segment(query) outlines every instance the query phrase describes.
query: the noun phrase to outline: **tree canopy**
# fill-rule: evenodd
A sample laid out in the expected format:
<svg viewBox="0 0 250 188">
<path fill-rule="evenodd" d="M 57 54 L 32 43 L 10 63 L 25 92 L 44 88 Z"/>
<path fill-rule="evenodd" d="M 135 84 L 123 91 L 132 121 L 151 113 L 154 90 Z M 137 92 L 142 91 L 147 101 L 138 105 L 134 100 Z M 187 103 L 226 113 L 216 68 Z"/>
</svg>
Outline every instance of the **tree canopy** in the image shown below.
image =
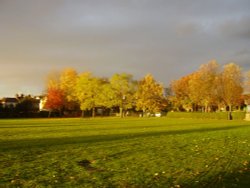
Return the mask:
<svg viewBox="0 0 250 188">
<path fill-rule="evenodd" d="M 46 107 L 55 110 L 67 110 L 79 108 L 83 111 L 92 111 L 92 116 L 95 116 L 97 108 L 101 108 L 118 109 L 122 118 L 128 110 L 142 111 L 144 115 L 148 113 L 155 113 L 165 110 L 168 104 L 168 110 L 187 111 L 199 111 L 208 112 L 218 110 L 227 109 L 230 111 L 234 108 L 242 105 L 243 83 L 243 74 L 241 68 L 234 63 L 227 64 L 223 67 L 220 67 L 216 60 L 210 60 L 207 64 L 203 64 L 195 71 L 176 80 L 172 81 L 169 87 L 169 96 L 163 96 L 166 89 L 162 84 L 155 80 L 152 74 L 147 74 L 139 81 L 134 79 L 133 75 L 125 73 L 115 74 L 108 78 L 95 76 L 90 72 L 85 72 L 78 74 L 74 69 L 70 68 L 65 69 L 60 72 L 55 72 L 48 75 L 46 94 L 47 98 Z M 247 75 L 245 85 L 250 87 L 250 70 Z"/>
<path fill-rule="evenodd" d="M 171 99 L 177 106 L 177 109 L 183 108 L 187 110 L 192 111 L 199 109 L 203 111 L 208 112 L 214 110 L 220 110 L 220 108 L 228 108 L 230 112 L 233 106 L 239 106 L 242 104 L 243 80 L 243 75 L 239 66 L 233 63 L 226 64 L 221 70 L 218 64 L 214 59 L 208 63 L 203 65 L 196 71 L 175 81 L 171 83 L 171 88 L 174 94 Z"/>
<path fill-rule="evenodd" d="M 161 111 L 163 108 L 163 93 L 164 89 L 162 84 L 158 83 L 153 77 L 151 74 L 147 74 L 143 79 L 139 81 L 137 93 L 136 91 L 136 104 L 137 110 L 141 110 L 143 111 L 143 115 L 148 112 L 149 113 L 153 113 Z"/>
</svg>

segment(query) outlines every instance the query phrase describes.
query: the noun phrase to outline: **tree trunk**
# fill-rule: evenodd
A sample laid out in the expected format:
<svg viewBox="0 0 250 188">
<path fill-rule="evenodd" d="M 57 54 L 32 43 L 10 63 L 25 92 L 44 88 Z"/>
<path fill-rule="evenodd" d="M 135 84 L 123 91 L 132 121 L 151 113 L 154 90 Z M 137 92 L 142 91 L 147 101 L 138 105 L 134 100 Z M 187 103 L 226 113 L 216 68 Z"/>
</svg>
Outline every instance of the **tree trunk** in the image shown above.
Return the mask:
<svg viewBox="0 0 250 188">
<path fill-rule="evenodd" d="M 233 119 L 232 116 L 232 105 L 229 105 L 228 118 L 228 120 L 232 120 Z"/>
<path fill-rule="evenodd" d="M 208 111 L 208 105 L 206 103 L 205 108 L 205 113 L 209 112 Z"/>
<path fill-rule="evenodd" d="M 120 117 L 123 118 L 123 109 L 124 108 L 120 107 Z"/>
<path fill-rule="evenodd" d="M 92 108 L 92 116 L 94 119 L 95 115 L 95 108 L 96 107 Z"/>
<path fill-rule="evenodd" d="M 82 117 L 83 119 L 84 115 L 84 110 L 82 110 L 81 118 Z"/>
<path fill-rule="evenodd" d="M 48 118 L 52 117 L 51 116 L 51 110 L 49 110 Z"/>
<path fill-rule="evenodd" d="M 63 111 L 62 113 L 62 109 L 60 109 L 59 112 L 59 116 L 62 117 Z"/>
<path fill-rule="evenodd" d="M 205 112 L 205 108 L 206 107 L 202 106 L 202 112 Z"/>
<path fill-rule="evenodd" d="M 143 111 L 142 117 L 145 117 L 146 110 L 144 108 Z"/>
</svg>

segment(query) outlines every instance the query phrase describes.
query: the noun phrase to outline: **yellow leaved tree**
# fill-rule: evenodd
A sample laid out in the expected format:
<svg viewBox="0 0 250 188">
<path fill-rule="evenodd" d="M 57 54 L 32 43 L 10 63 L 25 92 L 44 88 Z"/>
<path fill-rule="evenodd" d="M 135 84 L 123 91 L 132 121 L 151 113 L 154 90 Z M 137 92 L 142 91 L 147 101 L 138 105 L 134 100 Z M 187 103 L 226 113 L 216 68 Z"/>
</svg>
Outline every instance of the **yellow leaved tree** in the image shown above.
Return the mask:
<svg viewBox="0 0 250 188">
<path fill-rule="evenodd" d="M 87 110 L 92 110 L 92 116 L 95 117 L 95 106 L 96 108 L 99 104 L 98 103 L 99 99 L 99 95 L 98 95 L 101 91 L 100 92 L 101 86 L 100 88 L 101 83 L 100 79 L 99 79 L 95 77 L 89 72 L 86 72 L 79 75 L 76 81 L 76 85 L 75 90 L 76 97 L 80 105 L 80 109 L 82 110 L 82 116 L 84 116 L 84 111 Z"/>
<path fill-rule="evenodd" d="M 241 68 L 237 65 L 233 63 L 230 63 L 225 65 L 223 70 L 219 78 L 219 80 L 220 84 L 218 86 L 220 97 L 228 108 L 229 113 L 228 114 L 228 119 L 231 119 L 232 106 L 235 105 L 239 105 L 242 97 L 243 89 L 243 76 L 241 70 Z"/>
<path fill-rule="evenodd" d="M 159 83 L 155 80 L 151 74 L 147 74 L 143 79 L 139 81 L 137 91 L 135 95 L 136 95 L 136 106 L 137 110 L 142 110 L 143 112 L 143 117 L 145 114 L 152 113 L 153 113 L 161 111 L 164 107 L 164 98 L 163 94 L 164 90 L 163 85 Z"/>
<path fill-rule="evenodd" d="M 133 79 L 133 76 L 129 74 L 123 73 L 121 74 L 114 74 L 110 79 L 110 83 L 112 91 L 112 97 L 113 95 L 112 102 L 113 106 L 115 106 L 119 107 L 120 111 L 120 116 L 123 117 L 125 113 L 124 113 L 127 109 L 132 108 L 133 102 L 133 98 L 136 88 L 136 83 Z"/>
<path fill-rule="evenodd" d="M 78 75 L 76 71 L 72 68 L 67 68 L 63 70 L 62 70 L 60 74 L 59 81 L 60 81 L 59 85 L 61 90 L 64 92 L 65 98 L 65 109 L 67 109 L 69 111 L 73 111 L 79 108 L 79 107 L 76 100 L 75 89 L 77 79 Z"/>
</svg>

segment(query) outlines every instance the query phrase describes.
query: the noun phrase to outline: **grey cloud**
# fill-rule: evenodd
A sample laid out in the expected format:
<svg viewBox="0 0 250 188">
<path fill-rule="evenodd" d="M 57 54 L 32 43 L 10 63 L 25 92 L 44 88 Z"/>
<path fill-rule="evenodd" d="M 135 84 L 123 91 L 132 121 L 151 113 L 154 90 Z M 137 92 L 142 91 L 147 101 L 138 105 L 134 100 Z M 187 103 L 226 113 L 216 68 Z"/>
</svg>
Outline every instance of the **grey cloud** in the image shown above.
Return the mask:
<svg viewBox="0 0 250 188">
<path fill-rule="evenodd" d="M 223 64 L 229 61 L 234 61 L 246 69 L 249 68 L 250 57 L 245 49 L 250 48 L 249 36 L 250 0 L 212 0 L 208 1 L 192 0 L 125 0 L 83 0 L 67 0 L 63 1 L 59 0 L 1 0 L 0 5 L 0 64 L 2 69 L 13 70 L 8 73 L 0 75 L 0 97 L 5 89 L 11 91 L 18 85 L 35 91 L 42 90 L 44 79 L 50 70 L 59 70 L 66 67 L 73 67 L 79 72 L 88 70 L 99 76 L 109 76 L 117 72 L 128 72 L 139 78 L 150 71 L 160 81 L 168 85 L 171 80 L 192 72 L 201 64 L 206 63 L 211 59 L 216 59 Z"/>
<path fill-rule="evenodd" d="M 245 71 L 248 70 L 250 71 L 250 50 L 248 49 L 244 49 L 240 51 L 239 51 L 234 54 L 232 59 L 236 62 L 237 62 L 237 64 L 245 68 Z"/>
<path fill-rule="evenodd" d="M 220 25 L 219 30 L 220 28 L 221 35 L 225 35 L 228 37 L 233 38 L 237 37 L 238 38 L 242 38 L 248 40 L 250 40 L 250 14 L 249 16 L 238 19 L 225 21 L 225 22 Z"/>
<path fill-rule="evenodd" d="M 200 31 L 201 33 L 201 27 L 198 25 L 194 23 L 190 23 L 192 22 L 188 23 L 185 23 L 181 24 L 178 26 L 177 27 L 177 34 L 181 36 L 190 36 L 198 34 Z"/>
</svg>

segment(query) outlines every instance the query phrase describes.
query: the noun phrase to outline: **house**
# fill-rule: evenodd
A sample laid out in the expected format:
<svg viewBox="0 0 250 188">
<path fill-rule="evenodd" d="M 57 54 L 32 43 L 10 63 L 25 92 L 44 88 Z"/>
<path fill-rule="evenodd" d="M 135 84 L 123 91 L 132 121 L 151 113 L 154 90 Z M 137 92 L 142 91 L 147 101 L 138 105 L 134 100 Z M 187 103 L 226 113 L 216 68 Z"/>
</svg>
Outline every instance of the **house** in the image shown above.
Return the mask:
<svg viewBox="0 0 250 188">
<path fill-rule="evenodd" d="M 18 100 L 15 98 L 11 98 L 7 97 L 9 98 L 3 98 L 1 101 L 2 107 L 5 108 L 15 108 L 18 103 Z"/>
<path fill-rule="evenodd" d="M 40 111 L 47 111 L 46 107 L 45 106 L 45 105 L 47 101 L 47 97 L 40 97 L 39 108 Z"/>
</svg>

